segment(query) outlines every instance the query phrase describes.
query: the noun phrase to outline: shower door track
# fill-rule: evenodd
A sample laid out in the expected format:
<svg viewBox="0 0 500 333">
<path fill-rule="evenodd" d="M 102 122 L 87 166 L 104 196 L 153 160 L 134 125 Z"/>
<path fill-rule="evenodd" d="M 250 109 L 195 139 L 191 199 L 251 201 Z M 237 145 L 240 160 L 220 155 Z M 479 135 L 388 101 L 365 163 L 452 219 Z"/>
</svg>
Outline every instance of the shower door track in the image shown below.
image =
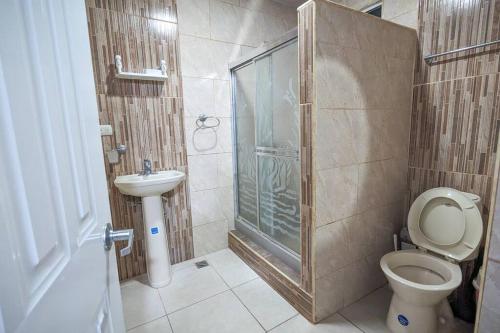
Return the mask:
<svg viewBox="0 0 500 333">
<path fill-rule="evenodd" d="M 257 226 L 240 216 L 238 209 L 239 206 L 238 185 L 237 153 L 236 118 L 235 92 L 234 71 L 255 63 L 255 61 L 267 55 L 296 41 L 298 37 L 296 28 L 283 35 L 280 39 L 265 45 L 257 49 L 234 62 L 229 64 L 229 69 L 231 73 L 231 97 L 232 119 L 233 147 L 233 180 L 235 224 L 238 230 L 248 237 L 254 242 L 268 251 L 273 255 L 277 257 L 295 271 L 301 272 L 301 260 L 300 255 L 285 247 L 260 230 L 260 212 L 259 183 L 258 159 L 255 160 L 256 174 L 256 218 Z M 299 151 L 290 149 L 286 151 L 270 147 L 262 147 L 255 145 L 255 152 L 256 156 L 272 156 L 291 159 L 298 159 L 300 155 Z"/>
</svg>

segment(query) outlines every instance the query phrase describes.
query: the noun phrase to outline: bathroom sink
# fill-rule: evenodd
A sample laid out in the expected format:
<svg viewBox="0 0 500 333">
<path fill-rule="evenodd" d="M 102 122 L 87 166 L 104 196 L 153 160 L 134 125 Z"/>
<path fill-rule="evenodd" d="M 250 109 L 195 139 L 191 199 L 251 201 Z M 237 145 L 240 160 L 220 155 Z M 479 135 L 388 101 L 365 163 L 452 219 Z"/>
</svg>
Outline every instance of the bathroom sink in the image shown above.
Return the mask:
<svg viewBox="0 0 500 333">
<path fill-rule="evenodd" d="M 132 175 L 119 176 L 115 179 L 114 183 L 122 194 L 140 197 L 145 197 L 158 196 L 175 188 L 181 181 L 185 179 L 185 174 L 182 172 L 174 170 L 169 170 L 167 171 L 161 171 L 148 175 L 140 175 L 136 174 Z"/>
</svg>

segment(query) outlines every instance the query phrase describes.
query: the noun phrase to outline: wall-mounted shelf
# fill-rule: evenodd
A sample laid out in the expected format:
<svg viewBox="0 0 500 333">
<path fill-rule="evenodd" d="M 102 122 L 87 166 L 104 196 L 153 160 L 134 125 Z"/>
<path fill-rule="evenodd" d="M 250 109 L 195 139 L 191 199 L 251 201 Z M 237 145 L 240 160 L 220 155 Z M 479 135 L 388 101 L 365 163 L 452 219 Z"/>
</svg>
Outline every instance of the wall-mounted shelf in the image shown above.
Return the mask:
<svg viewBox="0 0 500 333">
<path fill-rule="evenodd" d="M 115 55 L 115 63 L 116 71 L 115 78 L 134 80 L 162 81 L 164 81 L 168 79 L 166 63 L 164 59 L 160 61 L 160 69 L 145 69 L 142 73 L 128 72 L 124 72 L 121 57 L 120 55 Z"/>
</svg>

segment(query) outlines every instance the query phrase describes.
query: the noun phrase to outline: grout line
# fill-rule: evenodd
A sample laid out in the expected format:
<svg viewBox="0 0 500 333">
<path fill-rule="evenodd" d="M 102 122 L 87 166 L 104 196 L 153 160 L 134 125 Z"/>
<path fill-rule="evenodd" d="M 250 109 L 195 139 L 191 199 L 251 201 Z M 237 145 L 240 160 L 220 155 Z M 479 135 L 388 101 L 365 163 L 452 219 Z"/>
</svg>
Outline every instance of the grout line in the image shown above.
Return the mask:
<svg viewBox="0 0 500 333">
<path fill-rule="evenodd" d="M 234 291 L 235 290 L 231 289 L 230 290 L 237 299 L 243 306 L 247 311 L 256 321 L 263 330 L 264 332 L 268 332 L 267 331 L 260 322 L 250 310 L 238 296 Z"/>
<path fill-rule="evenodd" d="M 169 316 L 182 310 L 184 310 L 192 306 L 210 299 L 214 297 L 222 294 L 226 292 L 230 291 L 230 289 L 227 289 L 222 291 L 208 297 L 197 301 L 193 303 L 175 310 L 169 313 L 167 313 L 167 316 Z"/>
<path fill-rule="evenodd" d="M 167 314 L 165 314 L 159 317 L 157 317 L 148 321 L 132 327 L 128 328 L 126 328 L 126 330 L 127 332 L 136 328 L 143 326 L 152 322 L 160 319 L 167 316 Z"/>
<path fill-rule="evenodd" d="M 265 332 L 269 332 L 291 320 L 299 316 L 300 316 L 304 317 L 299 313 L 297 311 L 297 314 L 292 316 L 292 317 L 289 318 L 275 326 Z M 306 320 L 305 317 L 304 319 Z"/>
<path fill-rule="evenodd" d="M 341 317 L 343 318 L 353 326 L 362 332 L 366 333 L 368 333 L 364 331 L 348 318 L 340 313 L 341 312 L 338 312 L 334 314 L 338 314 Z"/>
</svg>

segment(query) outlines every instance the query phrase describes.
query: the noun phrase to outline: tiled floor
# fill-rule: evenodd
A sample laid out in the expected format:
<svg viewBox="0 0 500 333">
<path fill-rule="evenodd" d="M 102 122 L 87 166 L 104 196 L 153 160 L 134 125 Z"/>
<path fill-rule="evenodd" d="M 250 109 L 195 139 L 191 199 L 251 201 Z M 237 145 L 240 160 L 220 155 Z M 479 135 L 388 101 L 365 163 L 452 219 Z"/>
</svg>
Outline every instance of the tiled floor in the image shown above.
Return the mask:
<svg viewBox="0 0 500 333">
<path fill-rule="evenodd" d="M 279 333 L 376 333 L 388 332 L 384 323 L 392 292 L 386 287 L 381 288 L 369 295 L 316 325 L 312 325 L 261 279 L 240 259 L 231 251 L 227 249 L 185 262 L 174 266 L 173 280 L 167 287 L 159 289 L 149 287 L 144 277 L 122 283 L 122 294 L 126 325 L 129 333 L 231 333 L 235 332 L 242 333 L 264 332 Z M 210 266 L 199 269 L 195 267 L 194 263 L 201 260 L 207 260 Z M 461 333 L 470 332 L 466 329 L 452 331 Z"/>
</svg>

